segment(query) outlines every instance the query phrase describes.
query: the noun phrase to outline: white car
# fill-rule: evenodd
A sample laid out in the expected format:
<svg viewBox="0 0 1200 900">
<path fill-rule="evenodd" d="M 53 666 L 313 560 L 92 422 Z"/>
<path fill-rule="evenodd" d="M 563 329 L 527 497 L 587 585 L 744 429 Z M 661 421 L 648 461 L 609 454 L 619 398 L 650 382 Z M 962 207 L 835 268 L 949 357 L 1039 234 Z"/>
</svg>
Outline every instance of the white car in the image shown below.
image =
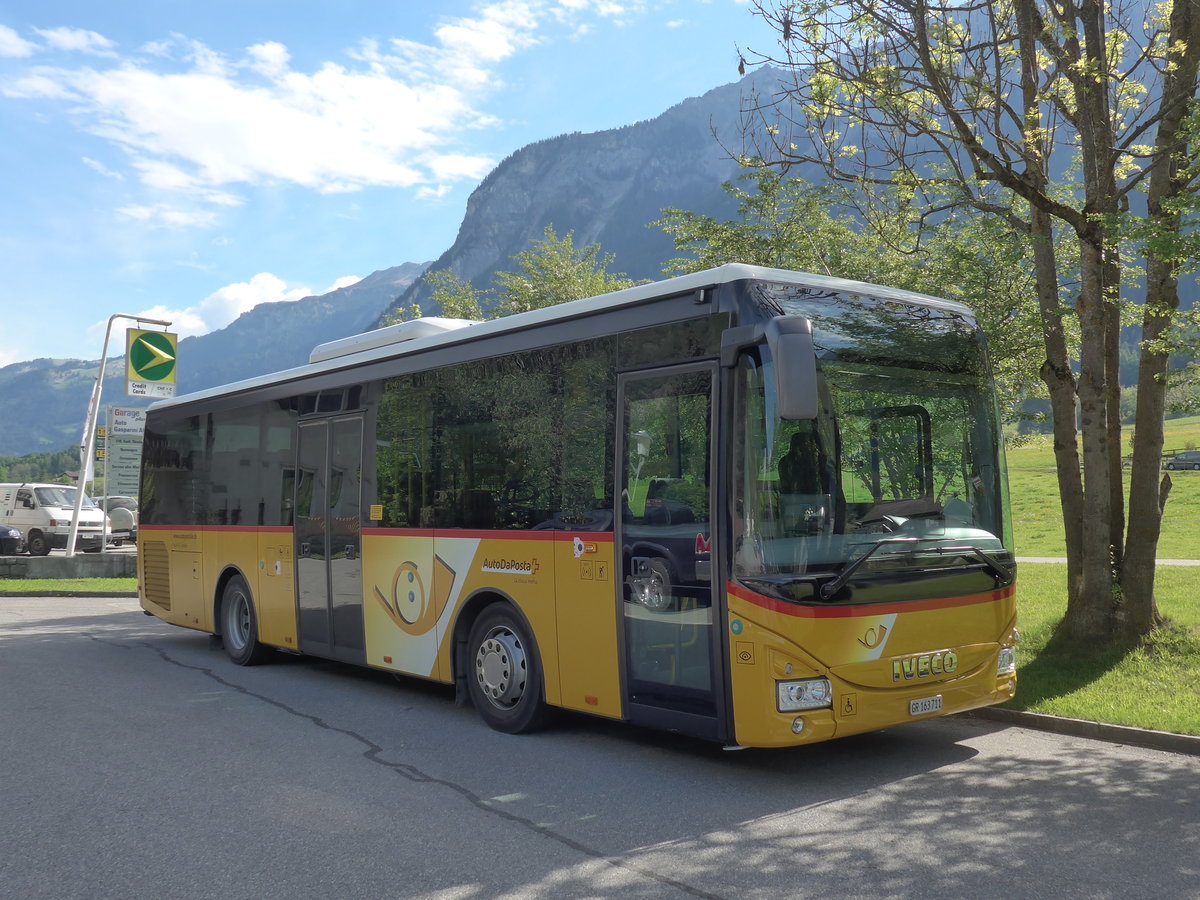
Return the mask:
<svg viewBox="0 0 1200 900">
<path fill-rule="evenodd" d="M 40 483 L 0 484 L 0 524 L 17 528 L 22 533 L 27 551 L 33 556 L 45 556 L 53 549 L 65 549 L 70 535 L 78 489 L 71 485 Z M 97 507 L 88 496 L 83 495 L 76 537 L 76 548 L 92 553 L 103 549 L 111 527 L 104 511 Z"/>
</svg>

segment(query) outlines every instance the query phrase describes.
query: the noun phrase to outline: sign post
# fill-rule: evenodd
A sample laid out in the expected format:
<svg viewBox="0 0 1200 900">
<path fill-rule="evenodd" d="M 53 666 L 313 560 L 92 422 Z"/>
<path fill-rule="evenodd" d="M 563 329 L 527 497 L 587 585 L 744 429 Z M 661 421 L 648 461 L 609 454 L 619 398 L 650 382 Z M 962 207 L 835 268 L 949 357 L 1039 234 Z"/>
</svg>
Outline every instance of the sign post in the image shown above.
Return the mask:
<svg viewBox="0 0 1200 900">
<path fill-rule="evenodd" d="M 91 393 L 80 451 L 80 470 L 74 507 L 66 551 L 67 556 L 74 556 L 86 480 L 88 471 L 91 467 L 96 435 L 96 425 L 112 327 L 115 320 L 121 318 L 132 320 L 140 324 L 151 324 L 167 328 L 172 322 L 127 314 L 115 314 L 109 317 L 99 367 L 99 371 Z M 171 335 L 171 339 L 170 389 L 172 393 L 166 396 L 174 396 L 174 356 L 175 336 Z"/>
</svg>

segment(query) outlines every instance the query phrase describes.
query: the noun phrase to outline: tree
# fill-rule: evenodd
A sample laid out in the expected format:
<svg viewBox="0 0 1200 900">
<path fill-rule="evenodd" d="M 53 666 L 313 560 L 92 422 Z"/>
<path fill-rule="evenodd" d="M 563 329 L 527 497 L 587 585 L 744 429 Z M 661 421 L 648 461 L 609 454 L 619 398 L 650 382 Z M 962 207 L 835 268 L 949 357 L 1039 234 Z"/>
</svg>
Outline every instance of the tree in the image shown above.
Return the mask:
<svg viewBox="0 0 1200 900">
<path fill-rule="evenodd" d="M 576 250 L 571 230 L 559 240 L 552 225 L 546 225 L 543 240 L 534 242 L 533 249 L 521 252 L 513 257 L 519 272 L 499 272 L 495 278 L 500 287 L 500 302 L 497 307 L 501 314 L 510 314 L 548 307 L 573 300 L 582 299 L 633 286 L 635 282 L 622 274 L 610 274 L 607 270 L 616 258 L 611 254 L 601 254 L 599 244 L 590 244 Z"/>
<path fill-rule="evenodd" d="M 1045 356 L 1040 371 L 1049 391 L 1068 558 L 1068 607 L 1059 632 L 1086 640 L 1145 633 L 1161 621 L 1153 593 L 1154 559 L 1170 478 L 1159 479 L 1166 368 L 1181 272 L 1194 268 L 1198 121 L 1195 95 L 1200 57 L 1200 5 L 1191 0 L 1156 5 L 1104 4 L 1096 0 L 1006 0 L 977 4 L 920 0 L 751 0 L 755 12 L 778 30 L 782 54 L 752 54 L 752 61 L 780 65 L 788 80 L 781 94 L 747 105 L 756 154 L 776 165 L 818 163 L 829 176 L 871 192 L 879 203 L 906 203 L 933 221 L 939 212 L 969 206 L 996 218 L 1029 244 L 1042 323 Z M 1143 335 L 1127 532 L 1121 475 L 1119 341 L 1122 314 L 1140 319 Z M 1079 257 L 1073 312 L 1060 299 L 1071 280 L 1062 270 L 1064 246 L 1056 237 L 1055 222 L 1069 229 Z M 1136 310 L 1128 260 L 1138 252 L 1144 261 L 1144 293 Z M 1071 351 L 1064 320 L 1077 316 L 1080 338 L 1077 358 Z M 1077 447 L 1082 437 L 1082 478 Z"/>
<path fill-rule="evenodd" d="M 512 257 L 519 270 L 498 272 L 495 277 L 498 289 L 481 290 L 448 269 L 427 273 L 424 277 L 433 287 L 431 298 L 443 316 L 481 320 L 547 307 L 630 287 L 637 283 L 624 275 L 609 273 L 608 268 L 616 258 L 611 254 L 602 254 L 599 243 L 575 248 L 572 231 L 558 238 L 552 225 L 547 225 L 542 240 L 534 241 L 532 249 L 521 252 Z M 385 318 L 384 325 L 420 317 L 423 311 L 415 305 L 406 310 L 399 307 Z"/>
<path fill-rule="evenodd" d="M 731 262 L 817 272 L 894 286 L 971 304 L 988 339 L 1003 411 L 1010 421 L 1021 417 L 1022 402 L 1039 394 L 1036 370 L 1031 374 L 1028 361 L 1039 349 L 1042 334 L 1036 304 L 1028 302 L 1033 290 L 1028 242 L 1015 237 L 993 219 L 969 208 L 950 213 L 920 239 L 914 239 L 908 215 L 875 216 L 869 228 L 858 213 L 866 207 L 856 192 L 836 184 L 815 184 L 750 159 L 740 185 L 729 182 L 722 186 L 738 203 L 738 218 L 725 221 L 680 209 L 664 209 L 662 218 L 650 225 L 667 231 L 682 255 L 664 264 L 664 275 L 694 272 Z"/>
<path fill-rule="evenodd" d="M 844 209 L 846 198 L 844 189 L 832 184 L 815 185 L 777 169 L 756 166 L 754 160 L 747 160 L 747 168 L 739 180 L 745 187 L 727 181 L 722 187 L 738 204 L 738 219 L 720 222 L 709 216 L 672 208 L 662 209 L 662 218 L 649 225 L 669 233 L 682 256 L 668 261 L 662 269 L 668 275 L 700 271 L 733 262 L 830 274 L 865 280 L 878 280 L 879 240 L 862 236 L 852 215 Z"/>
</svg>

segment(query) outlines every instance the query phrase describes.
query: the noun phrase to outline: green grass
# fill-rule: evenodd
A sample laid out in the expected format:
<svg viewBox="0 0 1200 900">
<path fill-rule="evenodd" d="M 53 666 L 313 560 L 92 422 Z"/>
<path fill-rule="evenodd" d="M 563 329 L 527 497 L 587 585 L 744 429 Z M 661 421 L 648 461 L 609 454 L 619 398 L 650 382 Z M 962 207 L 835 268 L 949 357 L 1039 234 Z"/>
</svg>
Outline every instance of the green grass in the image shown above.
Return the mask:
<svg viewBox="0 0 1200 900">
<path fill-rule="evenodd" d="M 128 593 L 137 592 L 137 579 L 133 577 L 119 578 L 37 579 L 0 579 L 0 595 L 5 594 L 17 595 L 32 592 L 52 591 L 71 592 L 83 594 Z"/>
<path fill-rule="evenodd" d="M 1008 450 L 1007 456 L 1016 550 L 1020 556 L 1044 556 L 1063 557 L 1065 553 L 1062 517 L 1051 437 L 1037 437 L 1026 445 Z M 1173 485 L 1166 506 L 1157 556 L 1168 559 L 1200 559 L 1200 471 L 1169 471 Z M 1200 446 L 1200 416 L 1167 421 L 1165 447 L 1169 449 L 1183 449 L 1190 443 Z M 1128 497 L 1128 469 L 1124 486 Z M 1124 450 L 1129 450 L 1127 429 Z"/>
<path fill-rule="evenodd" d="M 1200 736 L 1200 567 L 1160 566 L 1157 571 L 1156 593 L 1159 610 L 1169 620 L 1147 640 L 1134 646 L 1070 647 L 1051 641 L 1053 630 L 1065 612 L 1066 582 L 1065 564 L 1021 564 L 1018 579 L 1019 625 L 1022 637 L 1018 647 L 1018 693 L 1007 707 L 1052 715 Z"/>
</svg>

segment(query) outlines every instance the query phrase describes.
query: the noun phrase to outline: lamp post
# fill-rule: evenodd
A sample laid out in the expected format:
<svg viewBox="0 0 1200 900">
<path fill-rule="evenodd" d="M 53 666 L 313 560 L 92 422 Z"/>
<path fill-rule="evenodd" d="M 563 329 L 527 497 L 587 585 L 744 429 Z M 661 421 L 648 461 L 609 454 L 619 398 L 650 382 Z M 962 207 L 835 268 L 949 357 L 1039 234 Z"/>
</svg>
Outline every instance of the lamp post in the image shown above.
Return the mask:
<svg viewBox="0 0 1200 900">
<path fill-rule="evenodd" d="M 66 553 L 68 557 L 74 556 L 87 472 L 94 450 L 96 425 L 112 327 L 115 320 L 123 318 L 142 324 L 153 324 L 165 328 L 170 326 L 171 322 L 140 316 L 125 314 L 113 314 L 108 321 L 97 378 L 91 393 L 82 443 L 80 447 L 81 455 L 79 476 L 74 508 L 67 542 Z M 102 531 L 101 548 L 105 549 L 107 542 L 107 533 Z"/>
</svg>

